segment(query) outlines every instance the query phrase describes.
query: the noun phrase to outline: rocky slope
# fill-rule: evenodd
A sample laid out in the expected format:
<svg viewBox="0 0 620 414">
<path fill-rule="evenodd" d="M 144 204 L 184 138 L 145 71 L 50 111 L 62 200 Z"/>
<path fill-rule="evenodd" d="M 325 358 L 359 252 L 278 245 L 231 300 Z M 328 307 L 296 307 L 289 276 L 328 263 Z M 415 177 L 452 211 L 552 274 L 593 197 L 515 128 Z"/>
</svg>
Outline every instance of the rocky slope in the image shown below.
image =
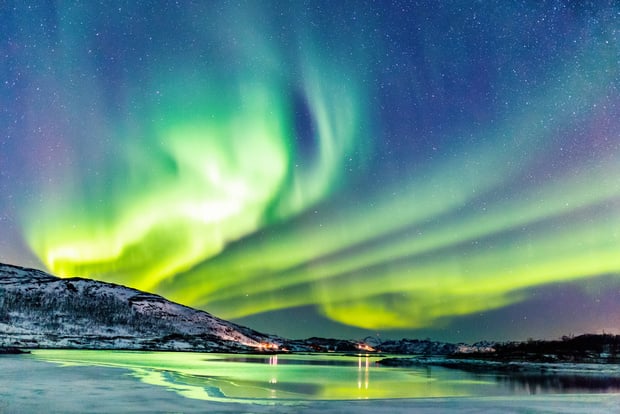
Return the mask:
<svg viewBox="0 0 620 414">
<path fill-rule="evenodd" d="M 361 341 L 326 338 L 314 338 L 291 340 L 261 333 L 218 318 L 208 313 L 172 302 L 160 296 L 119 285 L 81 278 L 62 279 L 38 270 L 0 264 L 0 348 L 71 348 L 94 349 L 175 350 L 210 352 L 342 352 L 346 353 L 371 352 L 395 354 L 436 355 L 493 352 L 493 344 L 487 342 L 470 345 L 411 339 L 380 341 L 370 337 Z"/>
<path fill-rule="evenodd" d="M 38 270 L 0 264 L 0 347 L 39 348 L 149 349 L 156 350 L 187 350 L 212 352 L 273 350 L 282 346 L 284 340 L 275 336 L 267 335 L 220 319 L 206 312 L 197 310 L 169 301 L 162 297 L 122 286 L 88 279 L 76 278 L 61 279 Z"/>
</svg>

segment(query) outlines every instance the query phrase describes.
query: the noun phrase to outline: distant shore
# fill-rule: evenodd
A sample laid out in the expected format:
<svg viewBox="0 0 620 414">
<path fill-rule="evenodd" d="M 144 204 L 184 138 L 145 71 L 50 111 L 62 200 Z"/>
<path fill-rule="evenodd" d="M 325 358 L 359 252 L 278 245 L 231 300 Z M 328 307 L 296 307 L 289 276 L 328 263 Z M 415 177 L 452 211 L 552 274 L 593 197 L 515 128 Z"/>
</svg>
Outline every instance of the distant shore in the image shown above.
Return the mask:
<svg viewBox="0 0 620 414">
<path fill-rule="evenodd" d="M 509 374 L 515 373 L 532 374 L 552 374 L 560 372 L 567 373 L 569 372 L 577 374 L 599 374 L 602 372 L 608 373 L 620 377 L 620 364 L 616 363 L 600 362 L 570 362 L 566 361 L 560 362 L 523 361 L 503 361 L 484 359 L 477 359 L 474 357 L 466 359 L 440 356 L 434 357 L 421 357 L 389 357 L 382 359 L 377 362 L 380 365 L 392 367 L 431 366 L 435 366 L 474 372 L 504 373 Z M 601 370 L 601 367 L 608 367 L 608 369 Z"/>
<path fill-rule="evenodd" d="M 0 347 L 0 354 L 26 354 L 31 352 L 29 351 L 14 347 Z"/>
</svg>

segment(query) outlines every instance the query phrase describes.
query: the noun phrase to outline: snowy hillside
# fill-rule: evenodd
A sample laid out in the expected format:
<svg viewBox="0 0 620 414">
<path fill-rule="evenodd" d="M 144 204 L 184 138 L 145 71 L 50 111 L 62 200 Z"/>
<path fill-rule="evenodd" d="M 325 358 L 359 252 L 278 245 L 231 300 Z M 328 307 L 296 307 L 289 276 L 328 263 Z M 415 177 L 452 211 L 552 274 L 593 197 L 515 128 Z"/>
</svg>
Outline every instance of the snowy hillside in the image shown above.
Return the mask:
<svg viewBox="0 0 620 414">
<path fill-rule="evenodd" d="M 38 270 L 0 264 L 0 346 L 11 346 L 29 348 L 44 347 L 118 349 L 189 350 L 213 352 L 271 349 L 281 346 L 283 339 L 263 334 L 214 317 L 208 313 L 171 302 L 162 297 L 118 285 L 80 278 L 61 279 Z"/>
</svg>

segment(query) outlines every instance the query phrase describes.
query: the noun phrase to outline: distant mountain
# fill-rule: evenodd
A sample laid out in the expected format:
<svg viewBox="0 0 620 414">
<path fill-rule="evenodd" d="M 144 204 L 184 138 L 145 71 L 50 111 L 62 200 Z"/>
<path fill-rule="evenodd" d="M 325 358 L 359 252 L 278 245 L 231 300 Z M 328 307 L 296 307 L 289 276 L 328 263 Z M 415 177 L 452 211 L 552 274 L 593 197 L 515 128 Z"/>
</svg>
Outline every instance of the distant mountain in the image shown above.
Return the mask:
<svg viewBox="0 0 620 414">
<path fill-rule="evenodd" d="M 493 344 L 484 342 L 472 345 L 443 343 L 427 340 L 406 339 L 382 341 L 370 337 L 361 341 L 326 338 L 313 338 L 292 340 L 262 333 L 218 318 L 206 312 L 169 301 L 163 297 L 123 286 L 84 278 L 59 278 L 38 270 L 0 264 L 0 349 L 27 348 L 129 349 L 136 350 L 177 350 L 211 352 L 273 352 L 277 351 L 312 352 L 380 352 L 393 354 L 446 355 L 457 353 L 494 352 Z"/>
<path fill-rule="evenodd" d="M 81 278 L 62 279 L 38 270 L 0 264 L 0 347 L 37 348 L 62 348 L 184 350 L 215 352 L 238 352 L 264 350 L 269 351 L 281 348 L 285 340 L 276 336 L 264 334 L 220 319 L 206 312 L 194 309 L 169 301 L 162 297 L 119 285 Z"/>
<path fill-rule="evenodd" d="M 373 346 L 374 348 L 384 353 L 406 355 L 418 355 L 431 356 L 461 354 L 471 354 L 484 352 L 489 353 L 495 352 L 495 343 L 487 341 L 478 342 L 471 345 L 460 343 L 457 344 L 435 341 L 428 339 L 423 340 L 403 338 L 399 340 L 387 340 Z"/>
</svg>

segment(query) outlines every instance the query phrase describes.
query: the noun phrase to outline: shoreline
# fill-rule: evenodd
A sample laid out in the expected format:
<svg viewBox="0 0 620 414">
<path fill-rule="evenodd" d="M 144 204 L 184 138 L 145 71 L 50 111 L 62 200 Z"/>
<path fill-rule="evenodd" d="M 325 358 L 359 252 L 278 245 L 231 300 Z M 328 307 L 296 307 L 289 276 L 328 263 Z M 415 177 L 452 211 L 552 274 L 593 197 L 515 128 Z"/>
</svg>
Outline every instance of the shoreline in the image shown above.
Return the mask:
<svg viewBox="0 0 620 414">
<path fill-rule="evenodd" d="M 346 400 L 303 400 L 292 406 L 288 400 L 274 400 L 269 404 L 256 404 L 251 401 L 221 402 L 191 398 L 173 390 L 136 380 L 134 376 L 122 374 L 128 369 L 121 367 L 107 367 L 69 366 L 59 367 L 54 363 L 17 357 L 11 358 L 0 358 L 3 374 L 0 378 L 0 411 L 8 413 L 29 412 L 97 413 L 102 412 L 177 412 L 194 413 L 205 412 L 230 413 L 250 413 L 292 412 L 325 414 L 340 413 L 364 413 L 383 414 L 416 412 L 422 414 L 439 412 L 456 414 L 464 412 L 538 413 L 564 414 L 568 412 L 597 413 L 613 413 L 620 403 L 620 393 L 601 393 L 539 394 L 504 396 L 453 396 L 394 399 Z M 79 389 L 80 399 L 70 397 L 71 391 Z M 23 383 L 34 384 L 28 387 L 16 387 L 15 384 Z"/>
<path fill-rule="evenodd" d="M 0 347 L 0 355 L 11 355 L 28 354 L 32 352 L 28 349 L 24 349 L 15 347 Z"/>
<path fill-rule="evenodd" d="M 553 362 L 505 360 L 505 361 L 485 359 L 442 357 L 423 357 L 390 357 L 377 361 L 378 365 L 389 367 L 439 367 L 475 373 L 522 376 L 570 375 L 575 376 L 602 376 L 620 380 L 620 364 L 602 361 L 598 362 L 584 361 L 559 361 Z"/>
</svg>

